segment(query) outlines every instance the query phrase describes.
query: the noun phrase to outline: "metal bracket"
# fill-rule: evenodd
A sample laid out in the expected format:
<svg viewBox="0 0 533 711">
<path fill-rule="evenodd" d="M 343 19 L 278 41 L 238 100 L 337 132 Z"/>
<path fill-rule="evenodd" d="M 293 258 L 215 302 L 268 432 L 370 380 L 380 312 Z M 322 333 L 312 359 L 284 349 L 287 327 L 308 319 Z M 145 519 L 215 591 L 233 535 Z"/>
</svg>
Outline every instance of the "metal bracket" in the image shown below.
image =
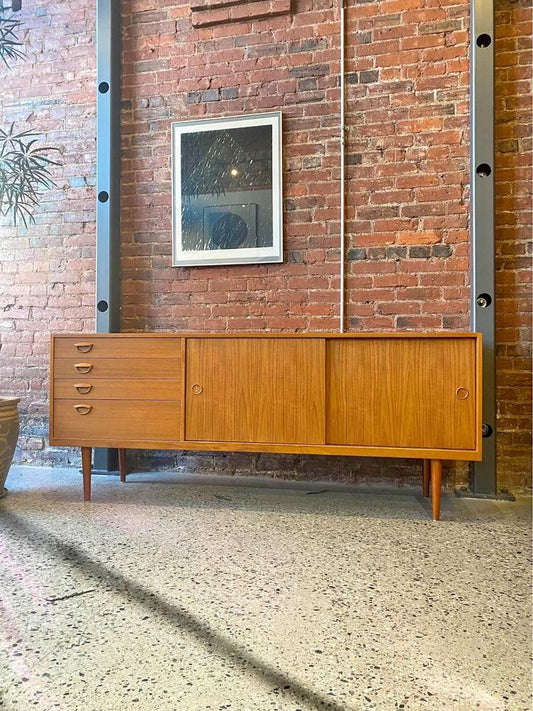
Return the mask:
<svg viewBox="0 0 533 711">
<path fill-rule="evenodd" d="M 516 499 L 514 495 L 506 490 L 502 490 L 502 491 L 496 494 L 477 494 L 472 492 L 465 488 L 455 489 L 454 492 L 455 496 L 459 498 L 485 499 L 487 500 L 510 501 L 514 502 Z"/>
</svg>

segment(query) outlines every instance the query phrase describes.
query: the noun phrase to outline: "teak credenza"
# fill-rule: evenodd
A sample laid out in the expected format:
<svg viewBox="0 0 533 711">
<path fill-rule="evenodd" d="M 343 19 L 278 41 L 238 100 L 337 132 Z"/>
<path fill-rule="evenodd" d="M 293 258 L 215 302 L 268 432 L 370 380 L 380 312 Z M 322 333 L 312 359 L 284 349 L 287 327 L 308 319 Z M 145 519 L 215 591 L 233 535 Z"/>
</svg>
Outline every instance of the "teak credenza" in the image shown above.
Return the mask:
<svg viewBox="0 0 533 711">
<path fill-rule="evenodd" d="M 124 450 L 128 448 L 268 452 L 416 458 L 423 460 L 423 491 L 428 496 L 431 481 L 433 518 L 439 519 L 442 460 L 481 460 L 481 336 L 473 333 L 402 333 L 338 334 L 167 334 L 135 333 L 113 334 L 60 334 L 51 336 L 50 445 L 81 447 L 85 500 L 90 500 L 92 447 L 118 448 L 121 479 L 125 481 Z"/>
</svg>

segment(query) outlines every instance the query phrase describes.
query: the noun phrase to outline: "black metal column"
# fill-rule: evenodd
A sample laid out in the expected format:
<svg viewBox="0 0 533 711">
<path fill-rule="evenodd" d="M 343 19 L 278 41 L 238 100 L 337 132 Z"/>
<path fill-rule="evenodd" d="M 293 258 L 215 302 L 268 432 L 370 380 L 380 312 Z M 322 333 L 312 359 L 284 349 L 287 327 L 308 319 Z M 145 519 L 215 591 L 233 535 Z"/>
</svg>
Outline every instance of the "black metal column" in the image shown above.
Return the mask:
<svg viewBox="0 0 533 711">
<path fill-rule="evenodd" d="M 494 213 L 494 15 L 493 0 L 472 0 L 471 9 L 471 205 L 472 305 L 472 329 L 483 334 L 483 461 L 473 465 L 472 491 L 476 495 L 496 495 L 496 383 L 495 360 L 495 280 Z"/>
<path fill-rule="evenodd" d="M 120 331 L 120 146 L 121 142 L 120 125 L 121 38 L 121 0 L 97 0 L 96 48 L 97 52 L 97 132 L 96 167 L 96 333 L 113 333 Z M 108 471 L 116 469 L 116 450 L 96 449 L 94 456 L 94 469 Z"/>
</svg>

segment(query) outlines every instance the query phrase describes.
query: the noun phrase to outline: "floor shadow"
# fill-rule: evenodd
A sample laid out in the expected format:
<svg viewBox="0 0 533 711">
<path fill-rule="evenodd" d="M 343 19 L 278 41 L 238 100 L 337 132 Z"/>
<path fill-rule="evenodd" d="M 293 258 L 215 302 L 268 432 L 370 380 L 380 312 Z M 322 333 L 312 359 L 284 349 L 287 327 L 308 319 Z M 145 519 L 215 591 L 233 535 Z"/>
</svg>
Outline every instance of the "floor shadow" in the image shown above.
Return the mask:
<svg viewBox="0 0 533 711">
<path fill-rule="evenodd" d="M 159 616 L 192 636 L 211 652 L 241 663 L 247 674 L 257 677 L 261 682 L 270 684 L 278 689 L 278 697 L 291 697 L 299 703 L 303 703 L 310 709 L 340 711 L 347 711 L 347 708 L 296 681 L 252 654 L 243 647 L 229 640 L 180 606 L 169 603 L 147 588 L 122 576 L 86 554 L 76 546 L 61 540 L 52 534 L 29 523 L 19 516 L 4 510 L 1 515 L 3 525 L 10 528 L 15 535 L 34 545 L 38 543 L 49 548 L 52 554 L 67 563 L 78 567 L 90 580 L 91 585 L 104 584 L 107 588 L 112 587 L 114 592 L 143 606 L 152 613 Z"/>
</svg>

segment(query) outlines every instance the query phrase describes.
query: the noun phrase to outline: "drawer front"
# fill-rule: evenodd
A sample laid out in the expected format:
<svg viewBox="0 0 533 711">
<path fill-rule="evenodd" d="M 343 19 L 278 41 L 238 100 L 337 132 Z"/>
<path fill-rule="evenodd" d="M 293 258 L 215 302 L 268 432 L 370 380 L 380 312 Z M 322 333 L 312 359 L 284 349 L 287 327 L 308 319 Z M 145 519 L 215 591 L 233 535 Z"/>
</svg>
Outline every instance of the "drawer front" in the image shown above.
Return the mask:
<svg viewBox="0 0 533 711">
<path fill-rule="evenodd" d="M 171 401 L 180 400 L 182 396 L 182 385 L 180 379 L 174 380 L 129 379 L 125 378 L 110 379 L 100 378 L 81 377 L 74 379 L 55 379 L 53 396 L 57 398 L 66 398 L 110 400 L 115 399 L 130 399 Z"/>
<path fill-rule="evenodd" d="M 181 339 L 177 337 L 158 337 L 124 336 L 99 336 L 91 334 L 80 334 L 80 336 L 54 336 L 54 350 L 56 358 L 68 358 L 68 357 L 85 359 L 104 358 L 126 358 L 130 357 L 151 358 L 179 358 L 181 353 Z"/>
<path fill-rule="evenodd" d="M 53 428 L 53 438 L 71 440 L 74 446 L 78 440 L 94 440 L 96 445 L 98 440 L 111 438 L 123 443 L 130 441 L 179 441 L 181 406 L 180 401 L 168 402 L 160 402 L 129 400 L 112 400 L 66 399 L 54 401 Z"/>
<path fill-rule="evenodd" d="M 161 379 L 167 380 L 172 379 L 181 380 L 181 361 L 177 358 L 170 359 L 158 358 L 91 358 L 89 354 L 80 354 L 80 357 L 70 358 L 64 358 L 56 357 L 54 361 L 54 378 L 80 378 L 85 381 L 90 381 L 98 378 Z"/>
</svg>

